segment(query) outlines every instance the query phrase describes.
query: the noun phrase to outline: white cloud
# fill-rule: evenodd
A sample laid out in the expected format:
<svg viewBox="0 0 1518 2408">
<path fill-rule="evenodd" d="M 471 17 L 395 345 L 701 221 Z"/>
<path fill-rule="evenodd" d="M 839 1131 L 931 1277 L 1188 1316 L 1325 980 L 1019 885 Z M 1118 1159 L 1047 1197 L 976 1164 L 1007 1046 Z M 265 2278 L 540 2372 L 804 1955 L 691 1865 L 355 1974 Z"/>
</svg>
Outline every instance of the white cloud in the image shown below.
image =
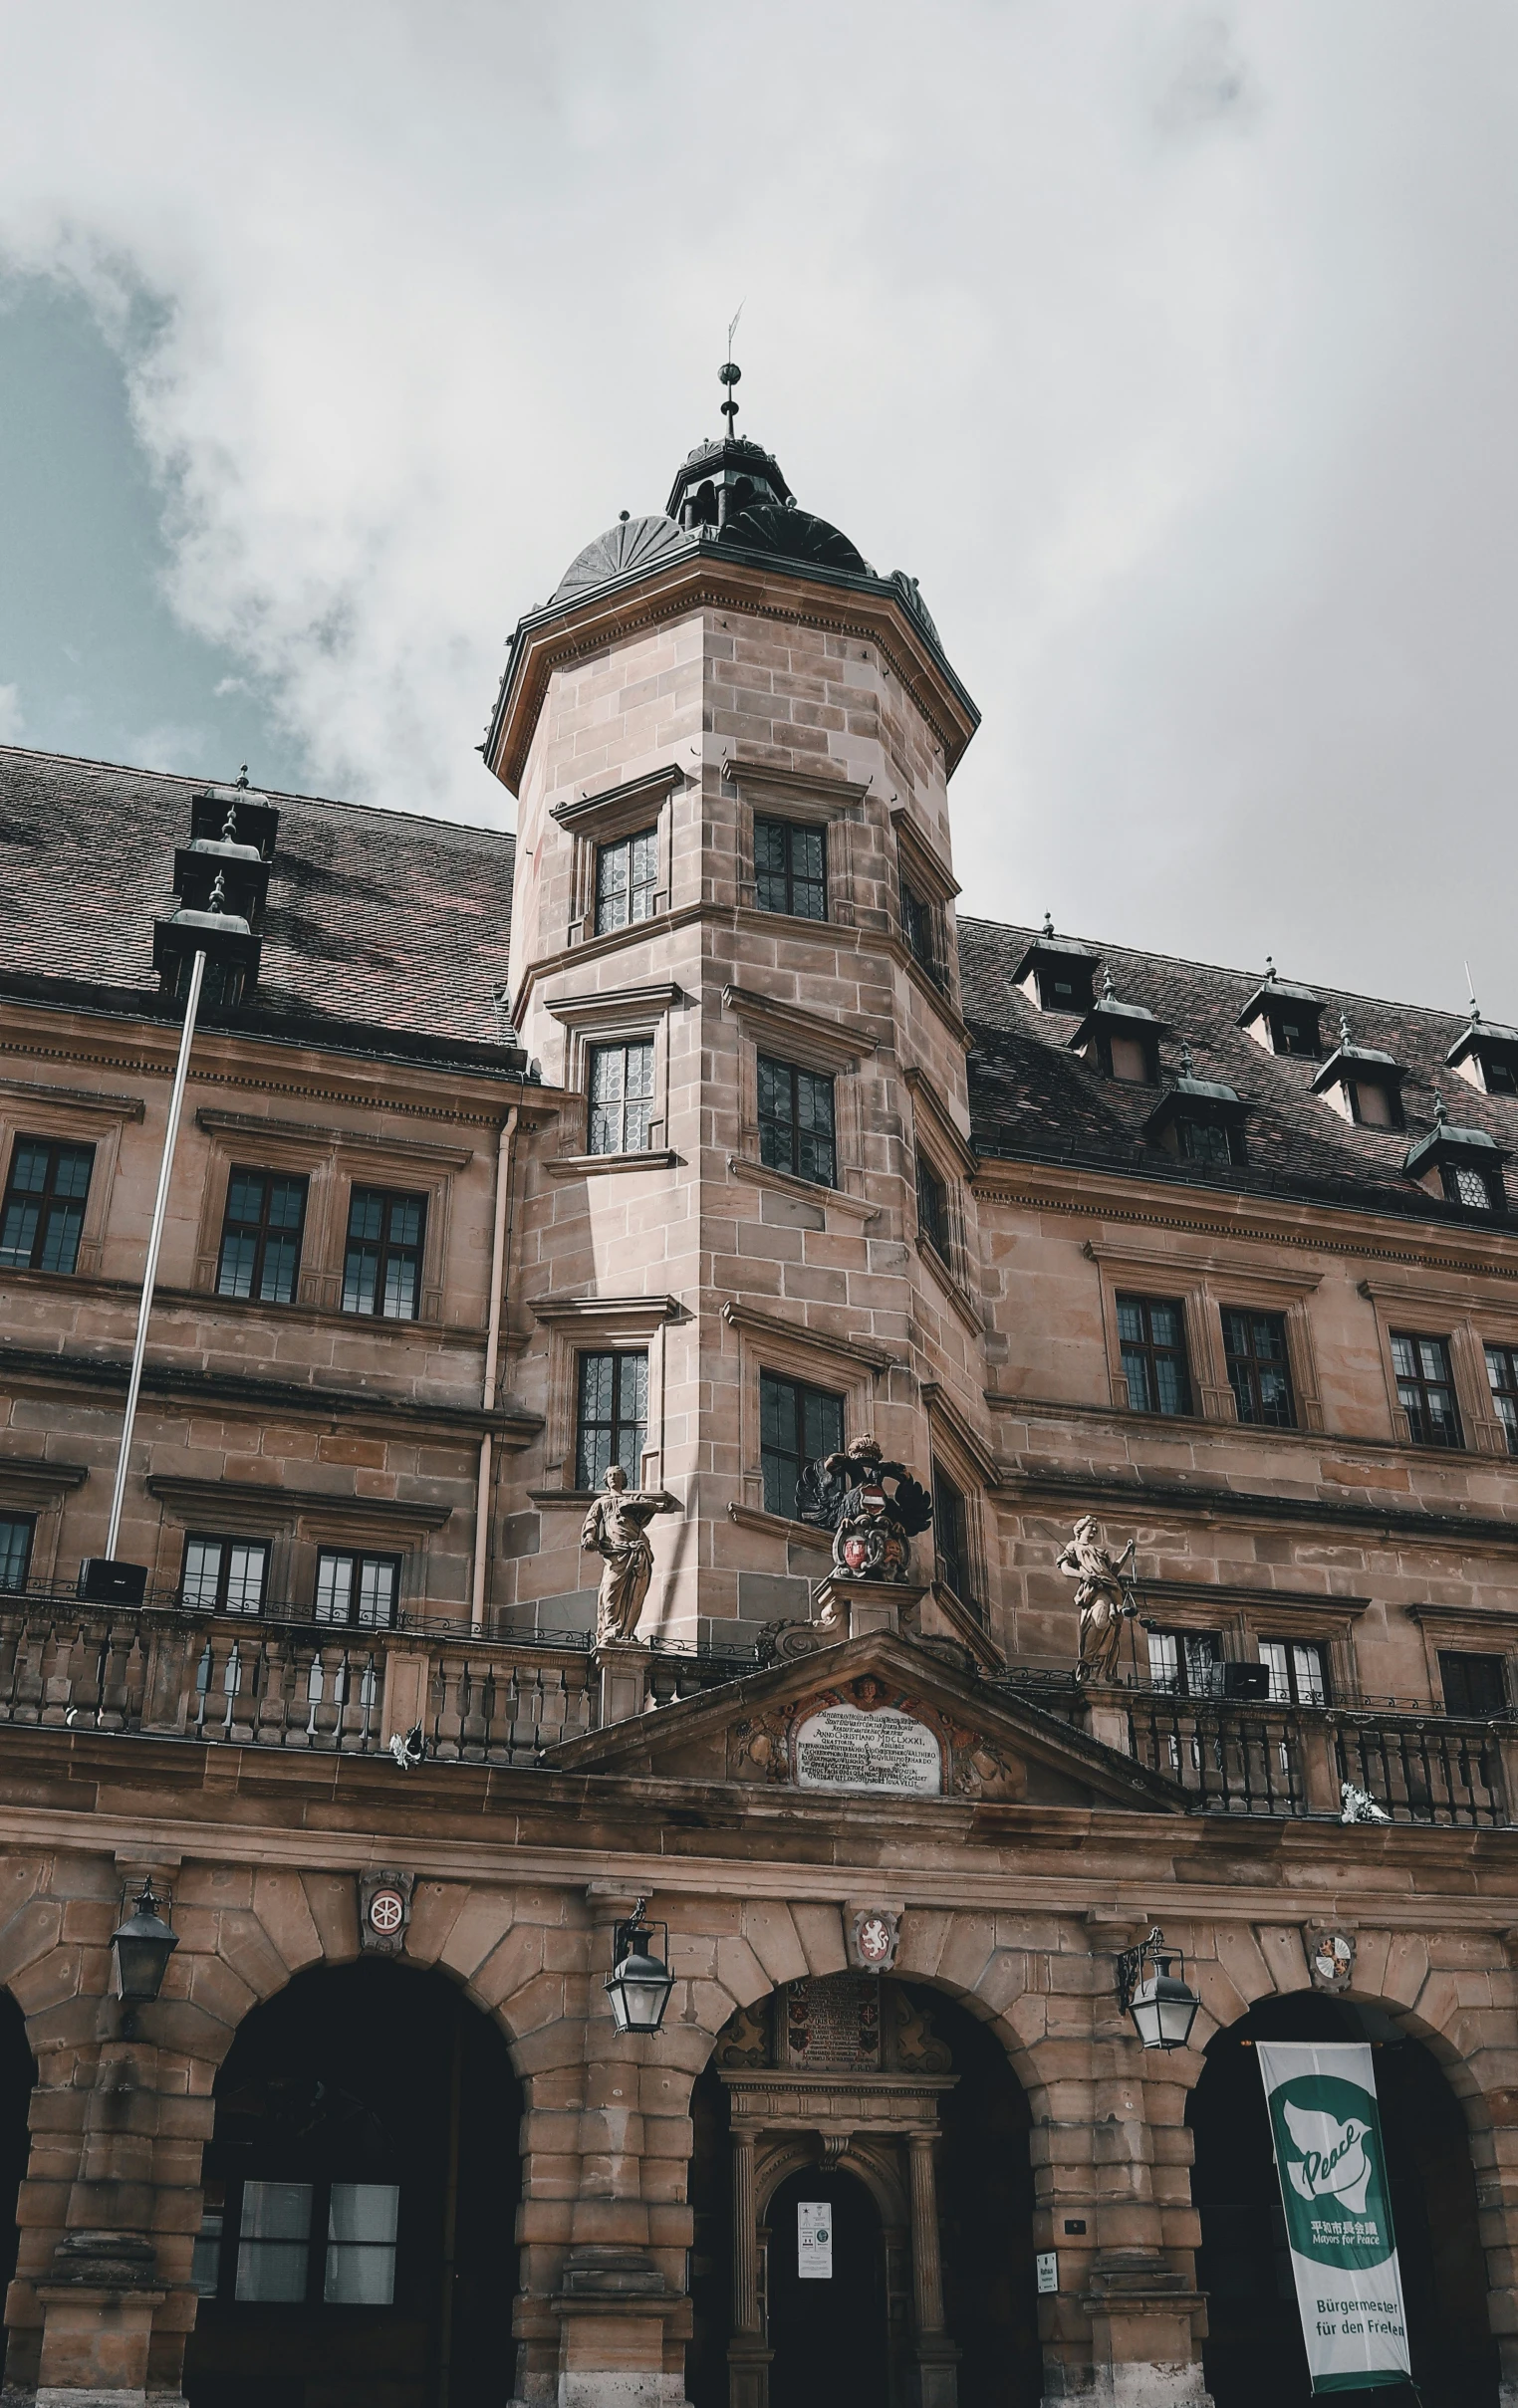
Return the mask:
<svg viewBox="0 0 1518 2408">
<path fill-rule="evenodd" d="M 1508 959 L 1504 878 L 1518 745 L 1509 704 L 1518 478 L 1508 432 L 1518 345 L 1508 302 L 1518 19 L 1493 0 L 1430 16 L 1419 0 L 1248 0 L 1203 12 L 1172 0 L 946 0 L 928 15 L 905 0 L 779 0 L 721 29 L 691 0 L 632 11 L 612 0 L 343 0 L 228 10 L 62 0 L 9 18 L 0 119 L 0 251 L 16 266 L 80 278 L 126 344 L 145 295 L 158 333 L 130 355 L 136 423 L 169 489 L 174 601 L 190 624 L 231 646 L 306 745 L 321 787 L 479 819 L 505 810 L 474 759 L 510 624 L 618 509 L 658 506 L 679 453 L 716 423 L 715 362 L 740 297 L 743 424 L 777 450 L 802 500 L 840 522 L 873 560 L 913 570 L 987 720 L 956 787 L 959 871 L 980 906 L 1151 943 L 1453 1000 L 1461 954 L 1474 953 L 1494 1011 Z"/>
<path fill-rule="evenodd" d="M 0 684 L 0 743 L 17 743 L 21 739 L 24 723 L 20 705 L 19 691 L 15 684 Z"/>
</svg>

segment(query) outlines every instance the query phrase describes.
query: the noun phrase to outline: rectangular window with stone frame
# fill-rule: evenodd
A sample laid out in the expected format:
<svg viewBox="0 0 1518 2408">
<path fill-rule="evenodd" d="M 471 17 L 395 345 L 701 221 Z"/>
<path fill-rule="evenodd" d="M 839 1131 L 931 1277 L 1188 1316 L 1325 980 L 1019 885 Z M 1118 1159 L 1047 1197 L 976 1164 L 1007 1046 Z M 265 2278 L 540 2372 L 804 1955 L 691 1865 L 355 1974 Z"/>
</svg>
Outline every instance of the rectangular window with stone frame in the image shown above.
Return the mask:
<svg viewBox="0 0 1518 2408">
<path fill-rule="evenodd" d="M 351 1197 L 342 1300 L 343 1312 L 413 1322 L 418 1316 L 426 1198 L 356 1187 Z"/>
<path fill-rule="evenodd" d="M 219 1536 L 190 1535 L 186 1537 L 178 1602 L 184 1609 L 231 1615 L 258 1615 L 265 1603 L 270 1548 L 267 1542 Z"/>
<path fill-rule="evenodd" d="M 1286 1323 L 1284 1315 L 1224 1306 L 1221 1313 L 1226 1367 L 1240 1423 L 1286 1428 L 1297 1426 L 1287 1347 Z"/>
<path fill-rule="evenodd" d="M 29 1575 L 35 1530 L 35 1516 L 11 1514 L 0 1518 L 0 1591 L 13 1592 L 25 1589 Z"/>
<path fill-rule="evenodd" d="M 1406 1418 L 1412 1444 L 1460 1449 L 1464 1442 L 1453 1381 L 1448 1341 L 1442 1337 L 1392 1331 L 1391 1340 L 1398 1401 Z"/>
<path fill-rule="evenodd" d="M 950 1230 L 948 1189 L 945 1181 L 938 1175 L 919 1144 L 916 1150 L 915 1173 L 917 1213 L 919 1234 L 929 1242 L 944 1265 L 950 1262 Z"/>
<path fill-rule="evenodd" d="M 319 1551 L 314 1615 L 318 1623 L 365 1628 L 389 1628 L 394 1626 L 399 1592 L 400 1557 L 334 1549 Z"/>
<path fill-rule="evenodd" d="M 1508 1700 L 1505 1664 L 1501 1654 L 1439 1650 L 1438 1663 L 1445 1711 L 1450 1715 L 1470 1719 L 1486 1719 L 1507 1712 Z"/>
<path fill-rule="evenodd" d="M 961 1603 L 979 1612 L 971 1562 L 968 1507 L 964 1492 L 936 1460 L 931 1465 L 932 1525 L 934 1555 L 937 1578 Z"/>
<path fill-rule="evenodd" d="M 1330 1702 L 1325 1650 L 1319 1642 L 1261 1638 L 1258 1643 L 1259 1658 L 1269 1672 L 1268 1698 L 1271 1703 L 1321 1707 Z"/>
<path fill-rule="evenodd" d="M 599 936 L 650 918 L 654 915 L 658 872 L 658 832 L 655 827 L 599 845 L 596 857 L 595 933 Z"/>
<path fill-rule="evenodd" d="M 756 897 L 759 909 L 822 921 L 827 919 L 826 864 L 826 833 L 823 829 L 757 816 L 754 823 Z"/>
<path fill-rule="evenodd" d="M 758 1058 L 758 1113 L 761 1162 L 770 1167 L 828 1188 L 837 1185 L 835 1098 L 833 1079 L 760 1054 Z"/>
<path fill-rule="evenodd" d="M 1121 1356 L 1131 1410 L 1168 1416 L 1188 1416 L 1192 1410 L 1189 1370 L 1185 1342 L 1183 1306 L 1177 1301 L 1135 1296 L 1118 1296 L 1117 1305 Z"/>
<path fill-rule="evenodd" d="M 613 1350 L 581 1353 L 578 1364 L 576 1452 L 576 1488 L 583 1493 L 599 1490 L 612 1463 L 619 1463 L 632 1486 L 638 1485 L 646 1433 L 649 1358 L 644 1350 Z"/>
<path fill-rule="evenodd" d="M 761 1462 L 765 1511 L 790 1519 L 797 1515 L 797 1484 L 806 1465 L 843 1450 L 844 1399 L 839 1395 L 766 1370 L 760 1375 Z"/>
<path fill-rule="evenodd" d="M 1518 1457 L 1518 1346 L 1488 1343 L 1484 1349 L 1487 1373 L 1494 1409 L 1504 1432 L 1508 1453 Z"/>
<path fill-rule="evenodd" d="M 307 1177 L 233 1167 L 229 1181 L 215 1292 L 220 1296 L 288 1306 L 296 1299 L 308 1188 Z"/>
<path fill-rule="evenodd" d="M 67 1274 L 75 1273 L 94 1158 L 94 1146 L 20 1136 L 16 1137 L 0 1221 L 0 1267 Z"/>
<path fill-rule="evenodd" d="M 653 1046 L 651 1040 L 641 1039 L 624 1043 L 603 1044 L 590 1047 L 588 1068 L 590 1092 L 588 1150 L 593 1155 L 629 1153 L 647 1150 L 651 1122 L 653 1091 Z"/>
</svg>

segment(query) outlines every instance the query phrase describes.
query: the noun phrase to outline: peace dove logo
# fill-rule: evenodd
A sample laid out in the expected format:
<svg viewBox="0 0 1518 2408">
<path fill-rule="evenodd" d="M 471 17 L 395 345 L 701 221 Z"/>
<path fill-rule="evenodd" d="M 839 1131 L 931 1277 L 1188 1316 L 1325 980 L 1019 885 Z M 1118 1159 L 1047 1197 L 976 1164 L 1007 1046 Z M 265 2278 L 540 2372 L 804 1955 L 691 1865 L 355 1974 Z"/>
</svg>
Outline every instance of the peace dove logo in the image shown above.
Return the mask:
<svg viewBox="0 0 1518 2408">
<path fill-rule="evenodd" d="M 1341 2122 L 1329 2112 L 1304 2109 L 1288 2099 L 1282 2101 L 1282 2111 L 1292 2141 L 1302 2155 L 1287 2162 L 1289 2182 L 1304 2200 L 1336 2197 L 1355 2216 L 1365 2215 L 1367 2192 L 1375 2168 L 1364 2144 L 1372 2126 L 1352 2114 Z"/>
</svg>

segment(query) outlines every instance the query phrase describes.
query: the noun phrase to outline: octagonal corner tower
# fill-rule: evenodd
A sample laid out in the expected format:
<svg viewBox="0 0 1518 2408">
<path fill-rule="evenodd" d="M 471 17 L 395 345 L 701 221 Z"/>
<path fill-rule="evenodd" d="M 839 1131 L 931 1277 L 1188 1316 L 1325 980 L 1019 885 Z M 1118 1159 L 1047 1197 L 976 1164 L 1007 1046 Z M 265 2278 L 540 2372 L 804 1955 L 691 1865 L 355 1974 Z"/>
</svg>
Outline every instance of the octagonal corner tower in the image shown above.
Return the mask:
<svg viewBox="0 0 1518 2408">
<path fill-rule="evenodd" d="M 538 1579 L 580 1590 L 572 1513 L 619 1447 L 681 1503 L 682 1524 L 659 1535 L 654 1626 L 680 1637 L 751 1639 L 760 1624 L 802 1612 L 827 1557 L 795 1521 L 787 1459 L 868 1431 L 925 1478 L 950 1424 L 960 1457 L 984 1423 L 979 1321 L 968 1293 L 944 1269 L 971 1260 L 968 1120 L 945 787 L 978 721 L 910 578 L 877 573 L 841 531 L 799 507 L 772 455 L 732 433 L 689 454 L 660 513 L 625 518 L 577 555 L 551 598 L 517 626 L 484 750 L 488 767 L 519 799 L 510 1016 L 548 1083 L 566 1091 L 557 1129 L 532 1154 L 515 1254 L 523 1396 L 546 1413 L 546 1508 Z M 924 1223 L 946 1216 L 924 1258 Z"/>
</svg>

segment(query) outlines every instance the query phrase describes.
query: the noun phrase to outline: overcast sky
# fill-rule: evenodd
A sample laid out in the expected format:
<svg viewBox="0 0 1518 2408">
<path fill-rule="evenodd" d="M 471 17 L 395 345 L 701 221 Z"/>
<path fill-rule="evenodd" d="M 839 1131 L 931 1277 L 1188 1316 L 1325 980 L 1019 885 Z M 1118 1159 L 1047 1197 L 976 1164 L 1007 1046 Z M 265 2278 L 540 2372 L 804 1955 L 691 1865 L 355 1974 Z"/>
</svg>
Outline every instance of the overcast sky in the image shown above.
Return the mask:
<svg viewBox="0 0 1518 2408">
<path fill-rule="evenodd" d="M 718 425 L 714 371 L 739 301 L 742 428 L 776 451 L 801 503 L 840 524 L 879 568 L 913 572 L 985 722 L 955 781 L 957 865 L 970 908 L 1153 947 L 1459 1008 L 1468 956 L 1487 1015 L 1518 1019 L 1512 924 L 1518 722 L 1518 12 L 1509 0 L 1253 0 L 1220 10 L 1127 0 L 766 0 L 741 12 L 668 0 L 348 0 L 0 4 L 0 738 L 223 776 L 249 758 L 255 778 L 476 820 L 510 813 L 475 757 L 510 626 L 618 511 L 660 508 L 678 456 Z"/>
</svg>

